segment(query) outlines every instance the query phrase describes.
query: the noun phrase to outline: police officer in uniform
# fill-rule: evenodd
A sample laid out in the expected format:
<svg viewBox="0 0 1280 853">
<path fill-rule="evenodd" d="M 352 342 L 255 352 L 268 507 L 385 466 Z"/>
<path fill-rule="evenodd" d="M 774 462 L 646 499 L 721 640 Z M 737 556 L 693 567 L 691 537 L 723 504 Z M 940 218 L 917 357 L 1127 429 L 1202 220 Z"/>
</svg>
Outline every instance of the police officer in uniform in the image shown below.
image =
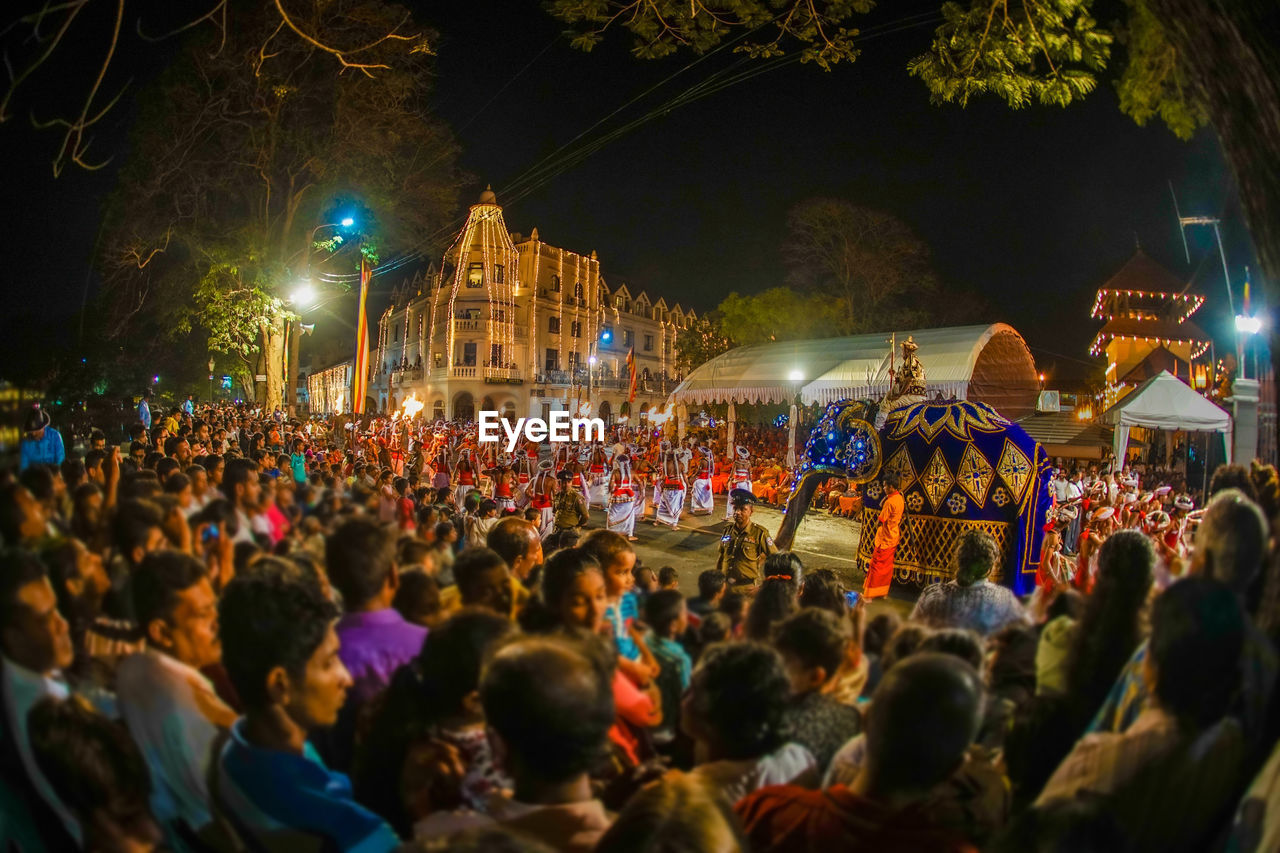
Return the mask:
<svg viewBox="0 0 1280 853">
<path fill-rule="evenodd" d="M 762 567 L 766 557 L 778 550 L 766 528 L 751 521 L 755 498 L 752 492 L 745 489 L 734 489 L 730 494 L 733 521 L 721 538 L 719 554 L 716 569 L 725 573 L 730 584 L 739 587 L 757 586 L 762 580 Z"/>
<path fill-rule="evenodd" d="M 554 512 L 554 526 L 553 535 L 565 530 L 576 530 L 589 523 L 590 518 L 587 507 L 581 493 L 571 485 L 574 475 L 567 468 L 556 475 L 561 487 L 553 502 Z"/>
</svg>

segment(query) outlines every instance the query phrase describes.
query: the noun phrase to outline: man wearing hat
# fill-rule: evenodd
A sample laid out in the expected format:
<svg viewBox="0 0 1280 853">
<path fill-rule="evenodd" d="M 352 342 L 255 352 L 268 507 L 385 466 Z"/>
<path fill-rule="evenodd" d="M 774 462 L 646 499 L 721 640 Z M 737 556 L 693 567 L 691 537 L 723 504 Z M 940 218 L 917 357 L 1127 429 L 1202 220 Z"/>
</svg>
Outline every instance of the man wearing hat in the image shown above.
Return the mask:
<svg viewBox="0 0 1280 853">
<path fill-rule="evenodd" d="M 37 405 L 28 415 L 24 424 L 24 436 L 20 443 L 20 461 L 19 470 L 24 471 L 33 464 L 52 465 L 61 465 L 65 458 L 64 444 L 60 433 L 50 425 L 51 421 L 49 414 Z"/>
<path fill-rule="evenodd" d="M 734 489 L 730 493 L 728 502 L 732 510 L 733 523 L 722 536 L 716 570 L 724 572 L 730 584 L 741 587 L 758 585 L 761 580 L 761 569 L 766 558 L 778 550 L 765 527 L 751 521 L 755 497 L 751 491 L 744 489 Z"/>
<path fill-rule="evenodd" d="M 736 490 L 743 490 L 755 495 L 751 478 L 751 456 L 748 448 L 742 445 L 738 445 L 735 450 L 736 455 L 734 460 L 727 487 L 730 493 Z M 729 500 L 726 504 L 726 520 L 732 520 L 735 514 L 733 502 Z"/>
<path fill-rule="evenodd" d="M 588 524 L 590 518 L 585 500 L 581 492 L 574 488 L 571 483 L 575 475 L 568 470 L 562 470 L 556 475 L 559 482 L 559 491 L 554 500 L 554 532 L 578 528 Z"/>
</svg>

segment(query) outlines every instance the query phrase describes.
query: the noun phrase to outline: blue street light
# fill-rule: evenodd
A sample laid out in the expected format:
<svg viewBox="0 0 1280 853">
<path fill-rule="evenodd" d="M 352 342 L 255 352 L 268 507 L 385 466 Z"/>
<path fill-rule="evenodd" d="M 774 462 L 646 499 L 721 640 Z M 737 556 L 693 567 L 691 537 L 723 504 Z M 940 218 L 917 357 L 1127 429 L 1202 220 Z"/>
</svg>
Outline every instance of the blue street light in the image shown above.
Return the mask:
<svg viewBox="0 0 1280 853">
<path fill-rule="evenodd" d="M 610 328 L 606 327 L 601 333 L 600 337 L 601 343 L 608 345 L 612 340 L 613 334 Z"/>
<path fill-rule="evenodd" d="M 354 224 L 354 219 L 351 217 L 346 217 L 341 220 L 341 225 L 345 228 L 351 228 Z"/>
</svg>

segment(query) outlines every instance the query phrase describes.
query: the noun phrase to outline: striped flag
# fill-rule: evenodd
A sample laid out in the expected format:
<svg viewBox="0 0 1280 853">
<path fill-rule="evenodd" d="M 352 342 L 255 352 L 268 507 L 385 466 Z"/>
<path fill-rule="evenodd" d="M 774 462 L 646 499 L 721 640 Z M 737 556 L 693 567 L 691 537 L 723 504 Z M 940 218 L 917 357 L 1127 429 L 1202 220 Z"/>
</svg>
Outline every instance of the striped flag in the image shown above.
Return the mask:
<svg viewBox="0 0 1280 853">
<path fill-rule="evenodd" d="M 626 364 L 628 368 L 630 382 L 629 387 L 628 402 L 634 402 L 636 390 L 637 379 L 637 375 L 634 356 L 634 345 L 629 350 L 626 359 Z"/>
<path fill-rule="evenodd" d="M 368 321 L 366 307 L 371 271 L 366 259 L 362 256 L 360 270 L 360 287 L 358 303 L 357 336 L 356 351 L 353 369 L 352 394 L 352 411 L 356 414 L 364 413 L 368 374 Z"/>
</svg>

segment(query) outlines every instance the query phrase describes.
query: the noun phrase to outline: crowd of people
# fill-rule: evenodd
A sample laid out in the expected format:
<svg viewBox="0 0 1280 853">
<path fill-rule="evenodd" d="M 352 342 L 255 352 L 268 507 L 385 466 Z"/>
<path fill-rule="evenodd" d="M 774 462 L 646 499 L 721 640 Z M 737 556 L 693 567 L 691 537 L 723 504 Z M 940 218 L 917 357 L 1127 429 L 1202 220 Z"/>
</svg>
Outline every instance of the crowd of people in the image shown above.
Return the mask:
<svg viewBox="0 0 1280 853">
<path fill-rule="evenodd" d="M 1180 496 L 1172 489 L 1148 496 L 1126 480 L 1065 494 L 1048 525 L 1060 543 L 1029 602 L 989 580 L 1000 556 L 991 537 L 973 530 L 956 544 L 953 579 L 923 589 L 909 617 L 847 593 L 841 574 L 754 538 L 752 447 L 725 448 L 729 517 L 718 563 L 696 573 L 697 596 L 684 596 L 676 568 L 642 564 L 633 545 L 636 521 L 677 523 L 688 492 L 691 511 L 714 512 L 709 483 L 720 454 L 707 443 L 620 432 L 571 452 L 527 447 L 507 459 L 476 445 L 469 425 L 360 429 L 335 420 L 302 422 L 241 408 L 189 406 L 141 416 L 125 437 L 96 432 L 64 443 L 43 411 L 31 413 L 19 469 L 0 474 L 0 841 L 15 851 L 501 850 L 636 851 L 1248 851 L 1280 849 L 1280 710 L 1276 698 L 1280 571 L 1271 543 L 1280 495 L 1275 469 L 1224 467 L 1213 478 L 1206 507 L 1174 525 Z"/>
</svg>

